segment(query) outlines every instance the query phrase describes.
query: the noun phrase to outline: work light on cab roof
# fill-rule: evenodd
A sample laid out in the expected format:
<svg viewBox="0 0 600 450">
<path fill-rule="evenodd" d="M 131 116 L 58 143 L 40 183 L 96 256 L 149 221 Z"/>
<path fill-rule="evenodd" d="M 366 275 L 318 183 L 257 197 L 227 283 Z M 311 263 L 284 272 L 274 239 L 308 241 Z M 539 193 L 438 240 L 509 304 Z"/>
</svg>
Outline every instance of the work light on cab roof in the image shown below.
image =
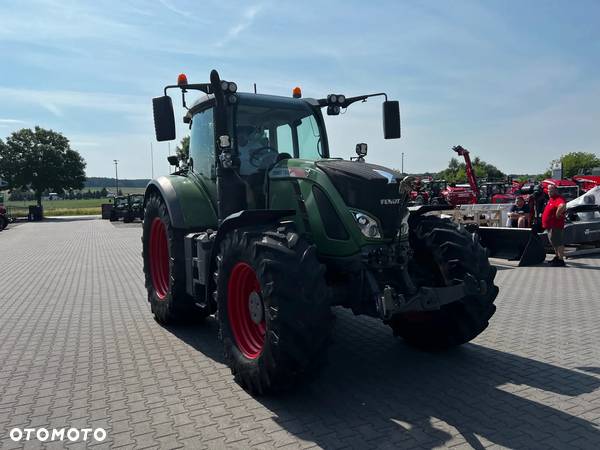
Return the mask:
<svg viewBox="0 0 600 450">
<path fill-rule="evenodd" d="M 183 73 L 182 73 L 178 75 L 177 80 L 177 85 L 179 86 L 188 84 L 187 76 Z"/>
</svg>

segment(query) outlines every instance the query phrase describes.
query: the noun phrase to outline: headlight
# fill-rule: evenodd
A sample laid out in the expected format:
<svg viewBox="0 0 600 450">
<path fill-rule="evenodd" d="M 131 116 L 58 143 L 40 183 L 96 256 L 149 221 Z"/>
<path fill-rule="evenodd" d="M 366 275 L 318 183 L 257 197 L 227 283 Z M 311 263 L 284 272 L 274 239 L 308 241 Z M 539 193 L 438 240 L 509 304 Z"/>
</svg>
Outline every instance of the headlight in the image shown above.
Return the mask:
<svg viewBox="0 0 600 450">
<path fill-rule="evenodd" d="M 356 211 L 352 211 L 353 216 L 355 219 L 363 235 L 369 238 L 381 238 L 380 230 L 377 221 L 373 218 L 364 213 Z"/>
</svg>

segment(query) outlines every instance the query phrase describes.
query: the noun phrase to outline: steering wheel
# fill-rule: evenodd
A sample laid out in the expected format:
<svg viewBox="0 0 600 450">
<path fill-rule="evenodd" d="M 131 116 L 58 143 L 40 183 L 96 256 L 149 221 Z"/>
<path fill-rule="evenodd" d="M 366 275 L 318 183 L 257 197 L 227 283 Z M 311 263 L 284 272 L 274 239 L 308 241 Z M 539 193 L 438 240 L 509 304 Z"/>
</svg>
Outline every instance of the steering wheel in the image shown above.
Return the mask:
<svg viewBox="0 0 600 450">
<path fill-rule="evenodd" d="M 253 167 L 260 168 L 266 168 L 270 163 L 274 162 L 276 158 L 279 153 L 276 149 L 269 146 L 263 146 L 249 151 L 249 162 Z M 265 158 L 271 154 L 273 161 L 269 162 L 269 158 Z M 265 164 L 265 160 L 268 162 Z"/>
</svg>

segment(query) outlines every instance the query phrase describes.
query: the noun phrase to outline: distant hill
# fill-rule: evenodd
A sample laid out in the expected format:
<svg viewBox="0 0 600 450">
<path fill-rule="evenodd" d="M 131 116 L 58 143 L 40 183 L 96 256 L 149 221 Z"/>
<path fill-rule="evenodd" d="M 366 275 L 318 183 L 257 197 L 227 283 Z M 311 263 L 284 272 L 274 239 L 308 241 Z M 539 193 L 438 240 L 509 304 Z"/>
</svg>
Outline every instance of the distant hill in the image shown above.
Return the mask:
<svg viewBox="0 0 600 450">
<path fill-rule="evenodd" d="M 115 178 L 97 177 L 88 177 L 84 185 L 85 188 L 91 188 L 89 187 L 100 188 L 104 187 L 107 188 L 114 188 L 116 184 Z M 120 188 L 145 188 L 150 180 L 148 179 L 119 179 L 118 183 Z"/>
</svg>

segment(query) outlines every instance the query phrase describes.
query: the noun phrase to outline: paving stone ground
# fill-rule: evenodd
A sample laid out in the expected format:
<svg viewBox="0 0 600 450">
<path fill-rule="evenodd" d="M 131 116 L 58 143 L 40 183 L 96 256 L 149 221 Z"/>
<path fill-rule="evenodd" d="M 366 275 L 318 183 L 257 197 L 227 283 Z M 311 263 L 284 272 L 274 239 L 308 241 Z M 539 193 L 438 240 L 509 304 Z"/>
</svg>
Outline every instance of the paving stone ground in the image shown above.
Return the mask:
<svg viewBox="0 0 600 450">
<path fill-rule="evenodd" d="M 10 227 L 0 234 L 0 447 L 5 448 L 40 448 L 40 441 L 14 442 L 8 437 L 11 428 L 105 428 L 109 436 L 103 443 L 87 443 L 90 448 L 347 448 L 468 448 L 503 447 L 525 449 L 600 448 L 600 258 L 577 259 L 567 268 L 534 267 L 520 268 L 501 262 L 496 282 L 501 288 L 497 302 L 498 310 L 487 330 L 472 343 L 443 354 L 423 354 L 406 346 L 378 321 L 338 310 L 330 361 L 316 381 L 278 398 L 253 398 L 235 384 L 222 358 L 214 319 L 199 326 L 162 327 L 153 320 L 146 299 L 141 268 L 141 225 L 95 220 L 58 219 Z M 47 448 L 81 448 L 86 444 L 55 441 Z"/>
</svg>

